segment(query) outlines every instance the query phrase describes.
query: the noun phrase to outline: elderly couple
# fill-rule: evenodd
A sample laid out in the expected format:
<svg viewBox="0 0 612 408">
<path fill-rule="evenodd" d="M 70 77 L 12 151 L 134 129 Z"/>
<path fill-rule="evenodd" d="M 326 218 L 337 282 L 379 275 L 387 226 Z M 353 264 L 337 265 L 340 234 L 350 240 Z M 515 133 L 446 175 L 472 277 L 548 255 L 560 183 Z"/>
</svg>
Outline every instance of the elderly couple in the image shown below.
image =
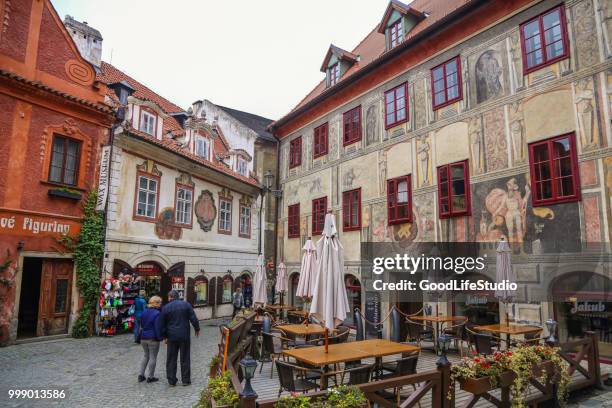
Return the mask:
<svg viewBox="0 0 612 408">
<path fill-rule="evenodd" d="M 159 381 L 154 375 L 161 340 L 164 340 L 167 346 L 166 371 L 167 380 L 170 386 L 175 386 L 178 380 L 176 376 L 178 355 L 180 351 L 181 373 L 181 381 L 184 386 L 191 385 L 190 358 L 190 329 L 189 324 L 193 325 L 196 337 L 199 336 L 200 329 L 198 320 L 190 303 L 179 299 L 178 293 L 172 289 L 168 294 L 169 303 L 162 308 L 162 299 L 158 296 L 153 296 L 149 299 L 148 308 L 141 313 L 138 334 L 144 353 L 144 357 L 142 361 L 138 378 L 139 383 L 145 381 L 149 383 Z M 148 377 L 145 377 L 145 372 L 148 365 Z"/>
</svg>

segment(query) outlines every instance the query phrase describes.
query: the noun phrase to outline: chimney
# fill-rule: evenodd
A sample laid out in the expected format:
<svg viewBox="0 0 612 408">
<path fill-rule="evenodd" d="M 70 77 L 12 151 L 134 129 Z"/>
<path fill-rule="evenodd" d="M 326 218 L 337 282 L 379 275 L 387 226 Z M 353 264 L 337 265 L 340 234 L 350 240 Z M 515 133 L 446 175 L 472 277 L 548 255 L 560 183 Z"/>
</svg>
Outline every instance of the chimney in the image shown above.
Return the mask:
<svg viewBox="0 0 612 408">
<path fill-rule="evenodd" d="M 77 47 L 82 57 L 98 68 L 101 66 L 102 43 L 103 39 L 100 32 L 93 27 L 89 26 L 87 22 L 80 22 L 76 20 L 70 15 L 66 15 L 64 22 L 66 29 L 71 36 Z"/>
</svg>

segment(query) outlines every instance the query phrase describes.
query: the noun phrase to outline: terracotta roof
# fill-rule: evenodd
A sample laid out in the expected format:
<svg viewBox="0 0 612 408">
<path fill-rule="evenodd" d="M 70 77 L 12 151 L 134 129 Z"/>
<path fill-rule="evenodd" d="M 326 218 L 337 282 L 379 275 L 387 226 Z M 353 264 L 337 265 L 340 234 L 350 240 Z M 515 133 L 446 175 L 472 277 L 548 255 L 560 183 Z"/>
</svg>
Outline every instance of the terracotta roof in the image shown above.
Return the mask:
<svg viewBox="0 0 612 408">
<path fill-rule="evenodd" d="M 50 87 L 38 81 L 29 80 L 14 73 L 0 69 L 0 77 L 16 81 L 24 85 L 33 87 L 38 89 L 60 97 L 65 98 L 73 102 L 87 106 L 101 112 L 109 114 L 113 112 L 112 108 L 106 104 L 94 102 L 90 100 L 78 97 L 56 89 Z"/>
<path fill-rule="evenodd" d="M 167 150 L 178 154 L 207 167 L 221 172 L 225 174 L 248 184 L 259 187 L 261 186 L 255 178 L 243 176 L 233 171 L 225 164 L 213 159 L 213 161 L 206 160 L 194 154 L 183 148 L 173 139 L 166 137 L 164 137 L 160 140 L 151 135 L 133 128 L 130 126 L 125 130 L 133 136 L 164 148 Z"/>
<path fill-rule="evenodd" d="M 166 135 L 170 132 L 174 135 L 180 135 L 185 133 L 176 118 L 169 114 L 179 112 L 186 112 L 182 108 L 159 95 L 138 81 L 129 76 L 110 64 L 102 62 L 101 71 L 97 76 L 97 80 L 107 85 L 107 96 L 119 107 L 121 104 L 115 93 L 108 85 L 119 82 L 125 81 L 135 90 L 132 96 L 142 100 L 151 101 L 160 107 L 168 116 L 163 119 L 163 132 L 161 140 L 153 136 L 129 126 L 126 130 L 133 136 L 164 148 L 205 166 L 216 170 L 251 185 L 260 186 L 255 178 L 243 176 L 232 170 L 225 164 L 213 157 L 212 161 L 204 159 L 192 153 L 176 140 Z M 212 131 L 216 131 L 219 137 L 215 138 L 214 147 L 215 154 L 226 155 L 229 148 L 227 141 L 220 128 L 214 126 Z"/>
<path fill-rule="evenodd" d="M 112 65 L 102 61 L 100 69 L 102 71 L 97 74 L 97 80 L 107 85 L 124 81 L 135 89 L 133 96 L 139 99 L 152 102 L 159 106 L 167 114 L 178 112 L 184 112 L 185 110 L 156 93 L 149 88 Z M 177 121 L 173 116 L 169 116 L 163 119 L 163 129 L 164 133 L 171 132 L 176 135 L 185 133 Z M 112 89 L 108 89 L 107 94 L 116 104 L 120 103 L 115 93 Z"/>
<path fill-rule="evenodd" d="M 276 122 L 284 121 L 286 117 L 301 108 L 320 95 L 321 95 L 328 89 L 330 94 L 333 93 L 333 88 L 365 67 L 381 58 L 386 52 L 385 35 L 377 31 L 379 27 L 377 23 L 377 26 L 352 50 L 352 54 L 359 56 L 359 60 L 350 67 L 342 76 L 336 85 L 326 88 L 325 78 L 309 93 L 287 114 Z M 476 0 L 415 0 L 405 6 L 414 9 L 427 16 L 415 26 L 412 30 L 407 33 L 404 41 L 406 42 L 454 12 L 466 5 Z"/>
</svg>

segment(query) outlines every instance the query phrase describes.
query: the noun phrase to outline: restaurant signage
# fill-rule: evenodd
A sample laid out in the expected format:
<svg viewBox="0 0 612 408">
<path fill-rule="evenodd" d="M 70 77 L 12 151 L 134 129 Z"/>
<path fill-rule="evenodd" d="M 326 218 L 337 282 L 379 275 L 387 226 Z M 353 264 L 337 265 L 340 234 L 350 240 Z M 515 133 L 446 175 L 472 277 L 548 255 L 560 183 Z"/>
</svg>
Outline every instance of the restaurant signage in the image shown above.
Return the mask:
<svg viewBox="0 0 612 408">
<path fill-rule="evenodd" d="M 62 219 L 53 217 L 49 217 L 26 214 L 21 214 L 4 211 L 0 211 L 0 233 L 22 236 L 23 237 L 33 237 L 52 236 L 59 237 L 65 235 L 74 235 L 80 230 L 80 223 L 75 221 Z"/>
<path fill-rule="evenodd" d="M 96 205 L 96 211 L 104 211 L 106 204 L 108 192 L 109 184 L 109 176 L 110 160 L 111 146 L 103 146 L 101 153 L 100 166 L 98 188 L 98 193 Z"/>
<path fill-rule="evenodd" d="M 606 304 L 602 302 L 578 302 L 576 301 L 570 311 L 573 314 L 583 312 L 606 312 Z"/>
</svg>

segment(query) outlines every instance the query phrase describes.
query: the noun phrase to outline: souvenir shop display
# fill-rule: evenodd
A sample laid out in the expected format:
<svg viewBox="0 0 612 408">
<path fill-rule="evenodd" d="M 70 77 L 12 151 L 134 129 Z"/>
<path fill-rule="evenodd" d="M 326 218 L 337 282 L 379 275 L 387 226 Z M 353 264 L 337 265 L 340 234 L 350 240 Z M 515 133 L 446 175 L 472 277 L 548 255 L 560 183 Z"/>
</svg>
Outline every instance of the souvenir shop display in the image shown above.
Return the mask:
<svg viewBox="0 0 612 408">
<path fill-rule="evenodd" d="M 141 277 L 134 274 L 119 274 L 117 278 L 110 278 L 103 280 L 100 295 L 100 304 L 97 328 L 97 333 L 102 336 L 110 336 L 132 331 L 134 324 L 134 303 L 143 282 Z"/>
</svg>

